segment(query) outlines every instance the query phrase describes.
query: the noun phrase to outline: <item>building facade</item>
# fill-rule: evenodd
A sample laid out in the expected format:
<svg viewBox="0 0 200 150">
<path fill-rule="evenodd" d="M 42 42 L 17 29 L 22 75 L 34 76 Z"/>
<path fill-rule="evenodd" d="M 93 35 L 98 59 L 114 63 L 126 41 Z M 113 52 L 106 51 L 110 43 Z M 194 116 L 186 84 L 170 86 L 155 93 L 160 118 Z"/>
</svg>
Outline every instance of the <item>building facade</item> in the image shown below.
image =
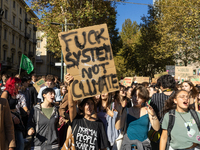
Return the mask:
<svg viewBox="0 0 200 150">
<path fill-rule="evenodd" d="M 36 74 L 39 76 L 50 74 L 60 77 L 60 67 L 55 65 L 56 62 L 59 62 L 59 60 L 58 58 L 54 58 L 54 53 L 50 51 L 47 50 L 46 46 L 47 42 L 47 38 L 42 36 L 45 34 L 41 31 L 37 31 L 36 36 L 37 40 L 36 55 Z"/>
<path fill-rule="evenodd" d="M 2 10 L 3 9 L 4 13 L 0 22 L 1 30 L 0 47 L 1 45 L 0 52 L 1 73 L 6 73 L 10 75 L 14 75 L 18 73 L 19 73 L 19 68 L 21 57 L 22 53 L 23 54 L 30 58 L 34 66 L 35 69 L 36 67 L 35 57 L 36 51 L 36 45 L 37 41 L 36 38 L 36 34 L 37 28 L 32 24 L 31 23 L 31 18 L 37 18 L 37 17 L 31 9 L 28 13 L 25 8 L 28 5 L 23 1 L 25 0 L 2 0 L 1 5 Z M 21 74 L 23 75 L 27 75 L 25 70 L 21 70 Z"/>
</svg>

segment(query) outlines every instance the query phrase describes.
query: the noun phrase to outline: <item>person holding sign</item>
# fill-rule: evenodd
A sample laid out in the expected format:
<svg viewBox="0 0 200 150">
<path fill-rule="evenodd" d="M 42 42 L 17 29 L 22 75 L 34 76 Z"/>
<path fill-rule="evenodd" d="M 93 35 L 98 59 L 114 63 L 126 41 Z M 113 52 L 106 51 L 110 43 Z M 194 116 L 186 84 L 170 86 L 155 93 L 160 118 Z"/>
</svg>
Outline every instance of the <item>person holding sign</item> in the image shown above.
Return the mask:
<svg viewBox="0 0 200 150">
<path fill-rule="evenodd" d="M 101 120 L 103 122 L 110 146 L 109 146 L 111 149 L 115 141 L 119 135 L 119 130 L 118 132 L 115 128 L 115 123 L 117 116 L 117 111 L 114 111 L 115 104 L 112 100 L 112 93 L 104 93 L 106 94 L 101 94 L 100 97 L 99 101 L 97 105 L 97 118 Z"/>
<path fill-rule="evenodd" d="M 87 98 L 83 99 L 79 105 L 79 109 L 81 110 L 81 115 L 77 114 L 76 103 L 73 99 L 71 92 L 71 90 L 70 85 L 74 78 L 68 73 L 65 77 L 65 80 L 68 84 L 68 101 L 69 113 L 71 124 L 71 128 L 69 127 L 67 135 L 69 135 L 73 132 L 75 143 L 76 150 L 89 149 L 93 149 L 97 150 L 102 149 L 107 150 L 105 149 L 109 146 L 106 133 L 102 122 L 96 118 L 93 118 L 92 115 L 94 112 L 95 108 L 95 104 L 92 98 Z"/>
</svg>

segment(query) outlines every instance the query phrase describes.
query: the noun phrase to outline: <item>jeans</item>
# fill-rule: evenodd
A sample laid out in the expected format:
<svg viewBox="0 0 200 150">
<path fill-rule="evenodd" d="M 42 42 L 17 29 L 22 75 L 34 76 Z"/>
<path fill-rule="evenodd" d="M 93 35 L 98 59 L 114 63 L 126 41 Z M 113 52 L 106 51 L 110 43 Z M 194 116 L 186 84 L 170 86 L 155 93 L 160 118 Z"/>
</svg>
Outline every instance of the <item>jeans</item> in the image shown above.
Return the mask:
<svg viewBox="0 0 200 150">
<path fill-rule="evenodd" d="M 15 130 L 15 135 L 16 145 L 15 150 L 24 150 L 24 140 L 23 135 L 21 131 Z"/>
</svg>

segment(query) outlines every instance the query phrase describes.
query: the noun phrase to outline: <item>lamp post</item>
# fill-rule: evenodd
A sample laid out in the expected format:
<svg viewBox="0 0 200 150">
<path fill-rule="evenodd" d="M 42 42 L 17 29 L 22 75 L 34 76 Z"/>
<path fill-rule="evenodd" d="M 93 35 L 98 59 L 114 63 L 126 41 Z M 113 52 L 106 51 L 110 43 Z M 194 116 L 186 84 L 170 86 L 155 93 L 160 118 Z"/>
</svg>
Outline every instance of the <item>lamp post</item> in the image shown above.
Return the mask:
<svg viewBox="0 0 200 150">
<path fill-rule="evenodd" d="M 2 8 L 0 8 L 0 60 L 1 60 L 1 50 L 2 50 L 2 46 L 1 46 L 1 37 L 3 37 L 1 35 L 2 32 L 1 32 L 2 31 L 2 17 L 3 17 L 4 12 Z M 1 7 L 2 7 L 2 4 L 1 4 Z M 1 2 L 2 3 L 2 2 Z"/>
<path fill-rule="evenodd" d="M 62 83 L 63 80 L 63 54 L 61 49 L 61 72 L 60 79 Z M 71 26 L 75 25 L 73 23 L 59 24 L 61 23 L 51 22 L 52 25 L 61 25 L 62 27 L 62 33 L 64 30 L 64 25 L 67 26 L 67 25 Z"/>
</svg>

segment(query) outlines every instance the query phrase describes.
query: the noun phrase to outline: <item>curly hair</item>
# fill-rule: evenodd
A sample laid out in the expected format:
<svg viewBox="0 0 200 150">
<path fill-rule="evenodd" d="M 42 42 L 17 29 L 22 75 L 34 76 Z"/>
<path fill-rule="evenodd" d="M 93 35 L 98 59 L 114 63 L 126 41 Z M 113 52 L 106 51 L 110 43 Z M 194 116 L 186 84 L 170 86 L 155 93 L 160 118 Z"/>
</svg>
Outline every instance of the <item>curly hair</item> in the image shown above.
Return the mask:
<svg viewBox="0 0 200 150">
<path fill-rule="evenodd" d="M 6 88 L 5 87 L 4 91 L 8 91 L 9 93 L 10 94 L 12 95 L 10 96 L 14 96 L 18 94 L 18 89 L 16 89 L 15 84 L 17 83 L 21 83 L 21 80 L 18 78 L 14 77 L 10 77 L 6 82 L 5 86 Z"/>
<path fill-rule="evenodd" d="M 177 107 L 178 106 L 174 103 L 174 99 L 176 99 L 179 94 L 179 93 L 185 91 L 183 92 L 188 92 L 185 90 L 179 90 L 177 91 L 165 101 L 164 107 L 162 111 L 160 112 L 160 116 L 162 116 L 162 117 L 168 112 L 173 109 L 176 109 Z M 194 109 L 192 105 L 189 105 L 189 109 Z"/>
<path fill-rule="evenodd" d="M 157 81 L 157 85 L 160 86 L 162 86 L 165 90 L 167 88 L 174 89 L 176 84 L 175 79 L 170 75 L 164 75 L 160 77 Z"/>
</svg>

